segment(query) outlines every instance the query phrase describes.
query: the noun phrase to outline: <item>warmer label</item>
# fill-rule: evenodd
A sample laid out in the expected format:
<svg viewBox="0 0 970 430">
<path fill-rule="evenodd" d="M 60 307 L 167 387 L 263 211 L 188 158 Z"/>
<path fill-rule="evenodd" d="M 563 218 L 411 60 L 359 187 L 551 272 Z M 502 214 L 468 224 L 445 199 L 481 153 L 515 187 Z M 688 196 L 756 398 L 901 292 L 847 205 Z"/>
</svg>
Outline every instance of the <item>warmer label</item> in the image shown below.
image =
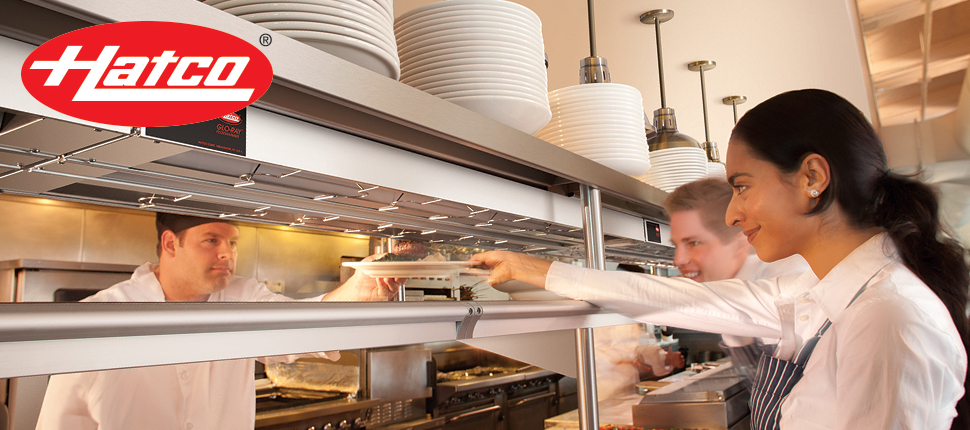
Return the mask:
<svg viewBox="0 0 970 430">
<path fill-rule="evenodd" d="M 46 42 L 31 53 L 22 66 L 21 77 L 25 87 L 38 101 L 59 112 L 85 120 L 120 126 L 158 127 L 194 123 L 219 118 L 231 123 L 233 114 L 258 99 L 272 83 L 273 74 L 270 62 L 258 48 L 235 36 L 213 29 L 184 23 L 141 21 L 97 25 L 68 33 Z"/>
</svg>

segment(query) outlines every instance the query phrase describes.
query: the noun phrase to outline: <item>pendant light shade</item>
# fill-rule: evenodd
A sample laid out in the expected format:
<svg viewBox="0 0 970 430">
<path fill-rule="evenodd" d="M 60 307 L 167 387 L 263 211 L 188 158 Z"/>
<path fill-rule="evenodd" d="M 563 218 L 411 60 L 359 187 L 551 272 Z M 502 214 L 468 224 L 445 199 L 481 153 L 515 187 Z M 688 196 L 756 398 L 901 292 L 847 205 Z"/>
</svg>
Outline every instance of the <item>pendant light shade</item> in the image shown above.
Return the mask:
<svg viewBox="0 0 970 430">
<path fill-rule="evenodd" d="M 674 11 L 667 9 L 658 9 L 643 13 L 640 17 L 641 24 L 655 25 L 661 100 L 661 108 L 654 111 L 654 126 L 656 130 L 656 135 L 649 139 L 648 143 L 651 151 L 673 148 L 689 147 L 702 148 L 696 140 L 685 134 L 678 132 L 674 109 L 668 108 L 666 102 L 660 24 L 671 20 L 674 16 Z"/>
</svg>

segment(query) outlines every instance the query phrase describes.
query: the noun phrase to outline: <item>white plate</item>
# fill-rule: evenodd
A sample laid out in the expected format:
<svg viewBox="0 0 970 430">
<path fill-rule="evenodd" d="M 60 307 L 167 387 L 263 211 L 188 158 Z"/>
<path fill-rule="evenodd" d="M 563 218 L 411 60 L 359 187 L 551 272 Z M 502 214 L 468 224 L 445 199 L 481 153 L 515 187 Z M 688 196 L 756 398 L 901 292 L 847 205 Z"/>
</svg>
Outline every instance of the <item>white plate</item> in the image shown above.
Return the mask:
<svg viewBox="0 0 970 430">
<path fill-rule="evenodd" d="M 464 70 L 466 71 L 444 72 L 421 78 L 401 79 L 401 82 L 413 86 L 420 86 L 429 84 L 449 82 L 453 80 L 464 79 L 488 79 L 492 78 L 518 81 L 525 85 L 532 86 L 538 88 L 546 88 L 547 83 L 543 80 L 525 76 L 520 73 L 496 71 L 474 71 Z"/>
<path fill-rule="evenodd" d="M 244 4 L 235 5 L 235 0 L 231 2 L 226 2 L 215 6 L 226 12 L 237 16 L 243 14 L 265 12 L 281 12 L 285 11 L 296 12 L 307 12 L 325 14 L 356 20 L 368 24 L 373 24 L 385 28 L 391 28 L 391 23 L 383 16 L 370 9 L 336 1 L 317 0 L 313 3 L 299 3 L 289 2 L 285 3 L 275 2 L 267 2 L 277 0 L 264 0 L 260 3 Z"/>
<path fill-rule="evenodd" d="M 626 158 L 612 158 L 590 157 L 585 157 L 598 163 L 630 176 L 638 177 L 643 175 L 650 169 L 650 165 L 649 161 L 641 160 L 634 160 Z"/>
<path fill-rule="evenodd" d="M 415 75 L 452 66 L 501 65 L 516 69 L 520 69 L 524 72 L 531 72 L 537 75 L 546 73 L 543 63 L 540 61 L 519 60 L 514 58 L 484 57 L 478 57 L 474 58 L 463 58 L 430 62 L 419 66 L 413 65 L 408 66 L 402 63 L 402 75 Z"/>
<path fill-rule="evenodd" d="M 522 68 L 498 64 L 478 64 L 474 65 L 469 65 L 449 66 L 414 74 L 402 74 L 401 82 L 410 84 L 422 79 L 446 74 L 456 72 L 469 72 L 473 73 L 484 72 L 504 72 L 520 76 L 520 79 L 527 78 L 535 82 L 539 83 L 541 87 L 546 87 L 547 83 L 547 79 L 545 73 L 539 74 L 534 71 Z"/>
<path fill-rule="evenodd" d="M 275 31 L 284 30 L 310 31 L 352 37 L 379 47 L 396 58 L 397 54 L 396 47 L 385 40 L 370 33 L 339 25 L 329 24 L 316 22 L 294 21 L 272 21 L 270 22 L 261 22 L 257 24 Z"/>
<path fill-rule="evenodd" d="M 493 11 L 485 9 L 468 9 L 463 10 L 443 12 L 428 16 L 419 20 L 399 21 L 395 22 L 394 27 L 396 33 L 402 33 L 410 31 L 414 28 L 437 24 L 452 21 L 468 19 L 498 20 L 510 24 L 520 25 L 535 31 L 541 34 L 541 26 L 530 20 L 520 15 L 513 14 L 502 11 Z"/>
<path fill-rule="evenodd" d="M 528 48 L 524 48 L 518 43 L 508 42 L 493 40 L 477 40 L 470 43 L 466 41 L 447 42 L 426 44 L 418 48 L 407 50 L 399 50 L 402 60 L 406 58 L 411 59 L 425 58 L 429 56 L 441 55 L 453 53 L 483 51 L 506 52 L 510 52 L 526 56 L 538 56 L 538 53 Z"/>
<path fill-rule="evenodd" d="M 515 14 L 523 17 L 541 26 L 541 21 L 538 16 L 531 10 L 525 7 L 512 2 L 501 0 L 450 0 L 446 2 L 441 1 L 418 7 L 401 14 L 398 19 L 401 23 L 405 23 L 415 19 L 419 19 L 426 16 L 444 12 L 471 9 L 491 10 Z"/>
<path fill-rule="evenodd" d="M 465 41 L 470 45 L 486 43 L 491 40 L 497 40 L 517 44 L 523 48 L 540 55 L 544 55 L 544 44 L 523 38 L 525 33 L 500 29 L 483 30 L 474 28 L 470 29 L 461 28 L 433 32 L 416 38 L 398 38 L 399 51 L 406 52 L 432 44 L 457 41 Z"/>
<path fill-rule="evenodd" d="M 277 30 L 277 32 L 335 56 L 368 69 L 395 80 L 400 77 L 400 70 L 397 61 L 388 53 L 381 48 L 377 46 L 352 37 L 311 31 L 283 30 Z"/>
<path fill-rule="evenodd" d="M 417 39 L 429 34 L 437 32 L 455 29 L 476 29 L 487 32 L 498 29 L 517 33 L 537 44 L 543 44 L 542 34 L 540 30 L 513 23 L 507 23 L 499 19 L 490 19 L 486 18 L 478 19 L 475 17 L 467 17 L 463 19 L 452 19 L 432 24 L 420 25 L 411 27 L 407 30 L 395 31 L 395 35 L 402 40 L 408 40 Z"/>
<path fill-rule="evenodd" d="M 459 60 L 496 59 L 512 60 L 531 65 L 537 69 L 545 70 L 544 58 L 536 56 L 531 57 L 526 55 L 501 52 L 477 51 L 467 51 L 463 52 L 426 56 L 422 58 L 415 58 L 401 59 L 402 68 L 417 69 L 432 64 L 439 64 L 446 61 Z"/>
<path fill-rule="evenodd" d="M 517 97 L 489 96 L 472 96 L 468 97 L 453 97 L 446 100 L 458 105 L 526 133 L 531 134 L 543 127 L 549 120 L 551 114 L 548 108 L 548 104 L 540 103 L 530 100 Z"/>
<path fill-rule="evenodd" d="M 390 262 L 345 262 L 341 265 L 356 269 L 371 277 L 388 278 L 440 277 L 456 276 L 464 269 L 473 267 L 479 263 L 467 261 L 392 261 Z"/>
<path fill-rule="evenodd" d="M 546 103 L 545 96 L 541 91 L 519 86 L 495 85 L 459 84 L 461 85 L 451 85 L 426 89 L 422 88 L 417 88 L 428 93 L 444 98 L 466 95 L 497 95 L 504 95 L 525 97 L 541 103 Z"/>
</svg>

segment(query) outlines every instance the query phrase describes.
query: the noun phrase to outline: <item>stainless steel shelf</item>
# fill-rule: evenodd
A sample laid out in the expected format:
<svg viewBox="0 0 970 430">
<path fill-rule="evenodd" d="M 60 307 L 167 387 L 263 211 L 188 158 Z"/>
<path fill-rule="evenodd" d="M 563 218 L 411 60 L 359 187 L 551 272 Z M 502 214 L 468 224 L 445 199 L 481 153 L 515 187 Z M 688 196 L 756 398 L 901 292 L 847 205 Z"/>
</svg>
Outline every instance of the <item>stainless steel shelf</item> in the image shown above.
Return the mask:
<svg viewBox="0 0 970 430">
<path fill-rule="evenodd" d="M 141 366 L 411 344 L 537 332 L 548 330 L 613 325 L 634 322 L 624 317 L 604 312 L 588 303 L 577 301 L 541 301 L 537 302 L 412 302 L 380 303 L 314 303 L 298 302 L 268 303 L 42 303 L 0 304 L 0 378 Z"/>
</svg>

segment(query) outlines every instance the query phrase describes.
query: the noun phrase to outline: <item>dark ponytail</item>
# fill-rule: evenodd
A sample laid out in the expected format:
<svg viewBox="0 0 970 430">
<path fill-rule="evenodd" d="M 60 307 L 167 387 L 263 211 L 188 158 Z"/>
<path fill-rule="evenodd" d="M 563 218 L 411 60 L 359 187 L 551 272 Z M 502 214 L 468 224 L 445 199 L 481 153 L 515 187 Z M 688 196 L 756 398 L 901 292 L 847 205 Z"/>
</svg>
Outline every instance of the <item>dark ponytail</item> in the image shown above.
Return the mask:
<svg viewBox="0 0 970 430">
<path fill-rule="evenodd" d="M 933 290 L 946 306 L 963 340 L 965 349 L 970 350 L 970 340 L 966 310 L 970 280 L 970 271 L 966 262 L 965 251 L 959 243 L 944 235 L 939 219 L 937 197 L 933 190 L 925 184 L 891 173 L 886 173 L 877 182 L 875 193 L 875 224 L 884 228 L 894 241 L 905 265 Z M 970 399 L 966 394 L 970 392 L 970 377 L 965 380 L 965 396 L 958 404 L 958 415 L 950 429 L 970 429 Z"/>
<path fill-rule="evenodd" d="M 755 156 L 771 163 L 786 173 L 795 173 L 807 155 L 819 154 L 829 163 L 831 178 L 829 186 L 817 199 L 817 205 L 807 216 L 823 213 L 831 204 L 837 204 L 854 226 L 859 228 L 882 227 L 897 245 L 902 262 L 927 285 L 943 302 L 962 338 L 965 349 L 969 349 L 967 306 L 970 275 L 964 248 L 957 242 L 945 235 L 938 216 L 939 202 L 935 192 L 928 186 L 913 179 L 889 172 L 882 142 L 863 114 L 845 99 L 828 91 L 811 89 L 785 93 L 774 97 L 749 110 L 739 121 L 732 133 L 731 142 L 742 141 Z M 957 405 L 959 416 L 954 420 L 952 429 L 970 429 L 970 399 L 966 395 Z"/>
</svg>

